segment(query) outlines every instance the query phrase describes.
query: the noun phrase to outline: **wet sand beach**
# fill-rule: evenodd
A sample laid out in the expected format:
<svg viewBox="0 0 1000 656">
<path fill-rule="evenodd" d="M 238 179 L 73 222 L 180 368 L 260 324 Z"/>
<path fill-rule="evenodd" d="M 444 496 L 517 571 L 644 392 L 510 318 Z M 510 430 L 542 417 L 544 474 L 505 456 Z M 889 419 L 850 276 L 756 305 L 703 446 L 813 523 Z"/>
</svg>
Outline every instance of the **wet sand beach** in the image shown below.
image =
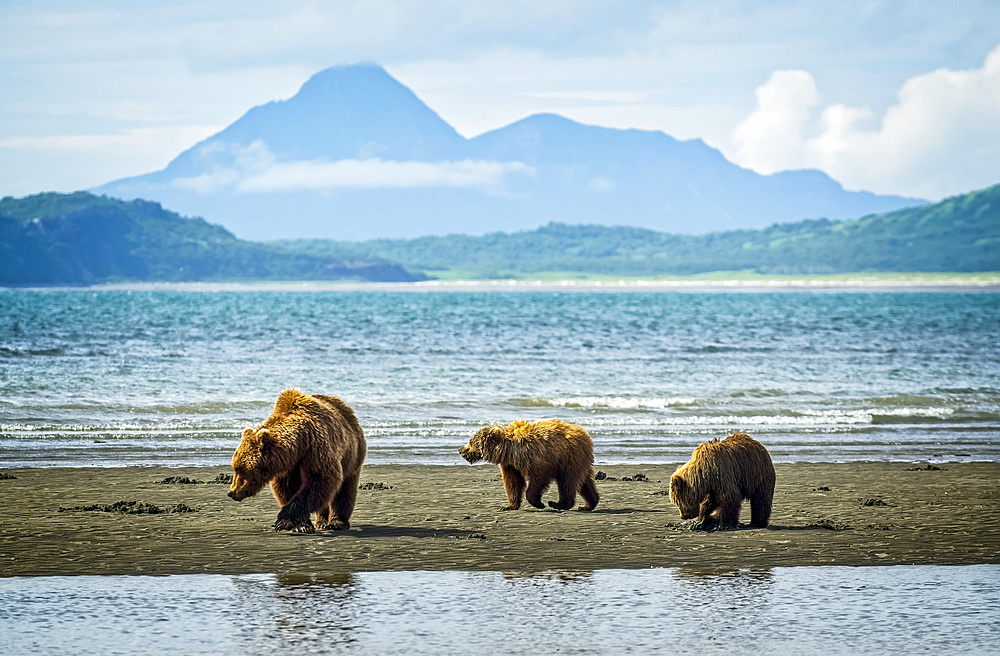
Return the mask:
<svg viewBox="0 0 1000 656">
<path fill-rule="evenodd" d="M 399 570 L 494 570 L 508 572 L 664 567 L 759 568 L 782 566 L 933 564 L 949 566 L 1000 562 L 1000 463 L 863 463 L 776 464 L 777 482 L 771 527 L 711 533 L 690 531 L 665 494 L 674 465 L 598 466 L 607 478 L 597 481 L 601 499 L 595 512 L 539 510 L 500 511 L 506 497 L 495 466 L 366 465 L 351 530 L 300 535 L 270 530 L 278 508 L 269 490 L 238 504 L 225 496 L 229 485 L 212 481 L 231 473 L 230 467 L 164 468 L 157 467 L 4 469 L 0 474 L 0 576 L 47 575 L 309 573 Z M 741 520 L 749 522 L 749 506 L 745 502 Z M 544 499 L 556 498 L 552 487 Z"/>
</svg>

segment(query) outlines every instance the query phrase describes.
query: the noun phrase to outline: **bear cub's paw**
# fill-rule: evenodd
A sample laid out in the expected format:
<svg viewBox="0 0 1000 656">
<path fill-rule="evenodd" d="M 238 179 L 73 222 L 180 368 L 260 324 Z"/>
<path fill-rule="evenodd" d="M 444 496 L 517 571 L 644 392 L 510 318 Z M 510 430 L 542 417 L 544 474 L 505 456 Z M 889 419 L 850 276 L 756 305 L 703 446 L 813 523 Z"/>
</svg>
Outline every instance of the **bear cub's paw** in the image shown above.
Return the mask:
<svg viewBox="0 0 1000 656">
<path fill-rule="evenodd" d="M 711 532 L 721 530 L 720 523 L 715 519 L 710 517 L 704 520 L 700 520 L 696 519 L 689 522 L 688 527 L 691 531 L 698 531 Z"/>
</svg>

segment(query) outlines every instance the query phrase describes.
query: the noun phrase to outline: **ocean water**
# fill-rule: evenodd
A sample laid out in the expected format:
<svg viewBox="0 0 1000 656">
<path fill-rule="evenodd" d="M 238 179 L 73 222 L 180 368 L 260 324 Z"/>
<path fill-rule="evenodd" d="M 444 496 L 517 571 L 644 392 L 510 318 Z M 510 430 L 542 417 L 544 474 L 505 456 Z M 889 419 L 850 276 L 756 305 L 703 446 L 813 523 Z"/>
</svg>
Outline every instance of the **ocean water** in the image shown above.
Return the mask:
<svg viewBox="0 0 1000 656">
<path fill-rule="evenodd" d="M 763 441 L 777 462 L 882 460 L 927 461 L 998 460 L 1000 444 L 1000 294 L 965 292 L 852 292 L 444 291 L 317 290 L 306 286 L 300 290 L 162 289 L 0 290 L 0 466 L 214 465 L 228 462 L 243 427 L 257 425 L 268 415 L 279 392 L 287 387 L 340 396 L 355 409 L 369 439 L 369 463 L 456 463 L 458 449 L 478 427 L 494 422 L 558 417 L 583 425 L 593 436 L 598 464 L 685 461 L 697 443 L 741 428 Z"/>
<path fill-rule="evenodd" d="M 524 575 L 489 572 L 397 572 L 309 575 L 0 578 L 0 652 L 12 654 L 266 654 L 275 653 L 402 654 L 613 654 L 630 652 L 664 654 L 908 654 L 996 654 L 1000 639 L 1000 565 L 979 566 L 809 567 L 735 571 L 666 569 L 552 573 Z"/>
</svg>

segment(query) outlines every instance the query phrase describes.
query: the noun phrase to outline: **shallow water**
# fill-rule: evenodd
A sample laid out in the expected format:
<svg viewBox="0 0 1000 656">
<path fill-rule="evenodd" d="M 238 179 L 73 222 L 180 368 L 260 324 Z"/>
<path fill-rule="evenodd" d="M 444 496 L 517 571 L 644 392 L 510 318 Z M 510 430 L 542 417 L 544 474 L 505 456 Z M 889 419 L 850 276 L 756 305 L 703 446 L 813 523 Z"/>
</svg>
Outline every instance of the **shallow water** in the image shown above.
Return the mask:
<svg viewBox="0 0 1000 656">
<path fill-rule="evenodd" d="M 261 423 L 283 387 L 338 395 L 354 407 L 369 439 L 369 463 L 456 463 L 457 449 L 479 427 L 490 422 L 560 417 L 586 426 L 594 438 L 598 464 L 684 461 L 698 442 L 741 428 L 760 438 L 778 462 L 883 460 L 926 461 L 998 460 L 1000 448 L 1000 293 L 850 293 L 504 292 L 0 290 L 0 466 L 123 465 L 214 465 L 228 462 L 242 427 Z"/>
<path fill-rule="evenodd" d="M 0 652 L 21 654 L 264 653 L 268 652 L 390 654 L 621 653 L 628 650 L 689 654 L 996 654 L 1000 639 L 1000 565 L 956 567 L 921 566 L 783 568 L 721 572 L 678 569 L 624 570 L 529 575 L 461 572 L 381 572 L 318 576 L 286 575 L 127 577 L 0 578 Z"/>
</svg>

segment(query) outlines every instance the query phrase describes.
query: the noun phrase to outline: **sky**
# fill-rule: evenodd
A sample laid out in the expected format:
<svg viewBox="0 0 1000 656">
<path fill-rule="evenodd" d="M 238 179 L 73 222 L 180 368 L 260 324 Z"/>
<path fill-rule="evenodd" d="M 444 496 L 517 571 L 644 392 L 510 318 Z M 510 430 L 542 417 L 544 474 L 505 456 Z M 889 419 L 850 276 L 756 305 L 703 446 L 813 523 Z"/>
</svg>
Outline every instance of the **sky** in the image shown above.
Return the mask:
<svg viewBox="0 0 1000 656">
<path fill-rule="evenodd" d="M 541 112 L 553 112 L 586 124 L 662 131 L 679 139 L 700 138 L 735 163 L 762 173 L 805 168 L 820 168 L 849 189 L 935 200 L 1000 183 L 1000 0 L 840 0 L 707 1 L 569 0 L 482 2 L 473 0 L 213 1 L 3 0 L 0 4 L 0 196 L 83 189 L 163 168 L 177 154 L 226 127 L 254 106 L 291 97 L 311 75 L 331 65 L 378 63 L 467 138 Z"/>
</svg>

